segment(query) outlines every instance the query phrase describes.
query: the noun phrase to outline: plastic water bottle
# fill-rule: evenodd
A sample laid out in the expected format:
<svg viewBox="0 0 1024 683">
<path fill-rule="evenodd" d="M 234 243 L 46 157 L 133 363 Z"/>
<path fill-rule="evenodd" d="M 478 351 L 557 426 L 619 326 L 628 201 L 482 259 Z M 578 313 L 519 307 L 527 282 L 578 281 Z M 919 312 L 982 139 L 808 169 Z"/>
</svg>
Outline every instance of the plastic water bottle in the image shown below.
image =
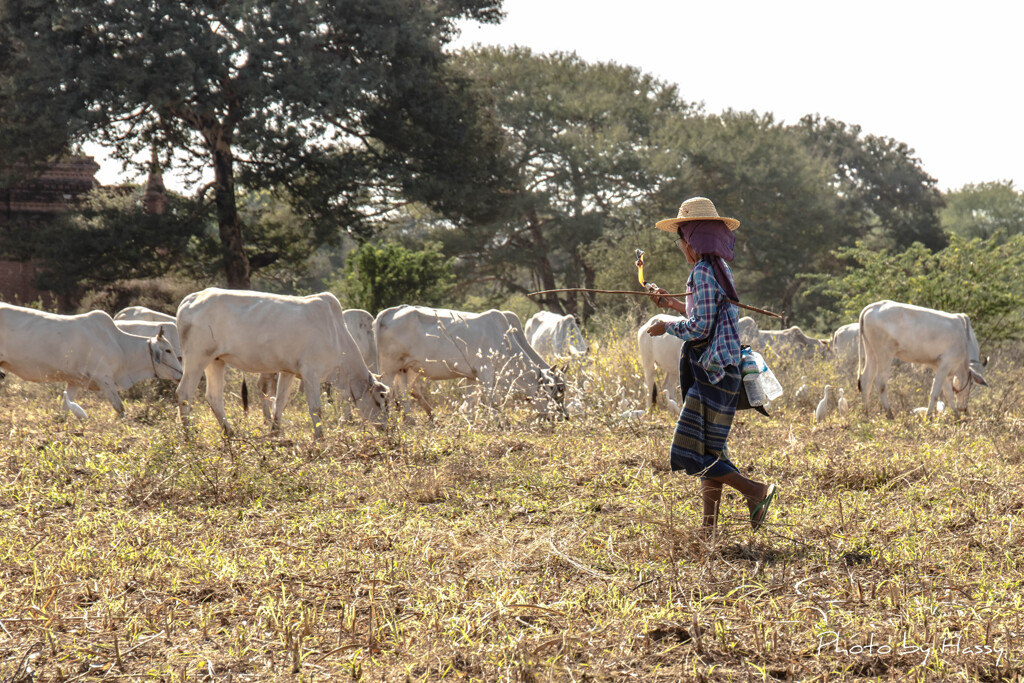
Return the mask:
<svg viewBox="0 0 1024 683">
<path fill-rule="evenodd" d="M 743 352 L 741 358 L 741 364 L 740 368 L 745 391 L 750 405 L 755 407 L 764 405 L 768 400 L 759 380 L 760 376 L 760 369 L 757 362 L 752 353 L 747 352 Z"/>
<path fill-rule="evenodd" d="M 760 355 L 755 352 L 754 355 L 758 365 L 759 373 L 759 382 L 768 402 L 773 401 L 783 395 L 784 391 L 783 388 L 771 370 Z"/>
</svg>

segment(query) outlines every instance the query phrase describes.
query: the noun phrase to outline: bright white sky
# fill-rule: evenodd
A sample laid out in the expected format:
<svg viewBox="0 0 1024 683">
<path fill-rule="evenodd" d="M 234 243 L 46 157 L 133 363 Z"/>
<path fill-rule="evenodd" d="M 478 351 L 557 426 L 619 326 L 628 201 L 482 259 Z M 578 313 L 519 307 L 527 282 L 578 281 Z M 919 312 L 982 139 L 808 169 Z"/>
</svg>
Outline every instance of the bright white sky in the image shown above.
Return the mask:
<svg viewBox="0 0 1024 683">
<path fill-rule="evenodd" d="M 467 24 L 454 47 L 481 44 L 529 47 L 536 52 L 575 51 L 582 59 L 631 65 L 662 80 L 678 84 L 684 100 L 704 103 L 708 113 L 730 109 L 773 114 L 778 122 L 795 123 L 805 114 L 815 113 L 861 127 L 864 133 L 893 138 L 910 146 L 941 190 L 957 189 L 968 183 L 1013 179 L 1019 192 L 1024 188 L 1024 60 L 1024 3 L 1020 0 L 976 0 L 970 3 L 914 0 L 839 2 L 832 0 L 707 0 L 703 2 L 654 0 L 504 0 L 506 19 L 498 26 Z M 119 181 L 119 164 L 96 157 L 103 167 L 98 177 L 105 184 Z M 180 191 L 182 186 L 173 176 L 164 178 L 169 186 Z"/>
<path fill-rule="evenodd" d="M 815 113 L 861 127 L 863 133 L 893 138 L 913 148 L 925 172 L 935 178 L 941 190 L 957 189 L 968 183 L 1013 179 L 1019 192 L 1024 186 L 1024 3 L 1020 0 L 976 0 L 972 2 L 904 0 L 840 2 L 833 0 L 707 0 L 703 2 L 658 0 L 504 0 L 506 18 L 499 26 L 466 25 L 455 47 L 480 44 L 529 47 L 536 52 L 576 52 L 584 61 L 628 64 L 677 86 L 684 100 L 704 103 L 708 113 L 729 109 L 773 114 L 777 122 L 796 123 L 803 115 Z"/>
</svg>

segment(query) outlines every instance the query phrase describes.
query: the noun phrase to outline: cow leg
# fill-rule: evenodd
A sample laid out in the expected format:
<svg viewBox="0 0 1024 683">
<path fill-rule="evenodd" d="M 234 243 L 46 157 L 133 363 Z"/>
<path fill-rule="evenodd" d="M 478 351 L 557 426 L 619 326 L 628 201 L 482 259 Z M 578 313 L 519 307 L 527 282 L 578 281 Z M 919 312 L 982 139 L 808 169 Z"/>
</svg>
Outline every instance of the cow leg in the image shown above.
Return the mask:
<svg viewBox="0 0 1024 683">
<path fill-rule="evenodd" d="M 231 436 L 233 432 L 226 418 L 224 396 L 226 363 L 215 359 L 205 368 L 206 385 L 206 399 L 219 423 L 221 424 L 225 436 Z"/>
<path fill-rule="evenodd" d="M 260 375 L 257 383 L 257 387 L 260 394 L 261 409 L 266 422 L 273 423 L 273 412 L 276 407 L 276 384 L 278 378 L 276 374 L 271 374 L 265 373 Z"/>
<path fill-rule="evenodd" d="M 942 395 L 946 405 L 955 408 L 955 395 L 953 391 L 952 378 L 948 376 L 942 386 Z"/>
<path fill-rule="evenodd" d="M 873 352 L 869 349 L 865 348 L 865 357 L 863 369 L 858 379 L 858 391 L 860 391 L 866 413 L 869 405 L 869 398 L 875 382 L 877 367 L 877 362 Z M 862 343 L 867 347 L 866 339 L 862 339 Z"/>
<path fill-rule="evenodd" d="M 419 404 L 425 411 L 430 419 L 432 416 L 433 407 L 427 400 L 424 392 L 419 389 L 416 385 L 416 382 L 420 379 L 418 374 L 409 379 L 409 373 L 407 372 L 402 373 L 405 375 L 408 381 L 408 389 L 409 393 Z"/>
<path fill-rule="evenodd" d="M 191 410 L 191 402 L 194 398 L 205 368 L 210 359 L 206 358 L 197 359 L 186 354 L 182 363 L 183 371 L 182 377 L 176 390 L 176 394 L 178 402 L 179 420 L 187 427 Z"/>
<path fill-rule="evenodd" d="M 893 419 L 893 415 L 889 399 L 888 390 L 888 383 L 891 371 L 891 360 L 889 364 L 878 369 L 877 376 L 877 383 L 881 403 L 884 408 L 889 419 Z"/>
<path fill-rule="evenodd" d="M 78 418 L 83 420 L 87 419 L 87 414 L 81 406 L 75 402 L 79 388 L 77 386 L 67 385 L 66 389 L 62 396 L 63 408 L 68 410 L 74 414 Z"/>
<path fill-rule="evenodd" d="M 313 374 L 303 376 L 303 388 L 307 402 L 309 412 L 314 428 L 314 437 L 317 441 L 323 437 L 323 423 L 321 393 L 321 385 L 320 376 Z"/>
<path fill-rule="evenodd" d="M 673 368 L 667 369 L 666 374 L 666 395 L 669 408 L 677 414 L 682 403 L 680 387 L 680 381 L 678 364 Z"/>
<path fill-rule="evenodd" d="M 100 393 L 105 397 L 115 410 L 119 417 L 124 417 L 125 413 L 123 402 L 119 394 L 116 386 L 111 382 L 98 382 Z"/>
<path fill-rule="evenodd" d="M 935 411 L 938 397 L 943 391 L 946 384 L 951 382 L 949 377 L 949 373 L 951 369 L 947 363 L 940 363 L 936 368 L 930 395 L 926 414 L 926 418 L 930 418 Z M 955 402 L 952 409 L 956 410 Z"/>
<path fill-rule="evenodd" d="M 649 412 L 656 403 L 656 395 L 655 370 L 654 361 L 643 357 L 641 361 L 643 365 L 642 369 L 644 374 L 645 400 L 645 407 Z"/>
<path fill-rule="evenodd" d="M 271 431 L 276 432 L 280 429 L 281 419 L 289 398 L 293 382 L 296 376 L 294 374 L 281 372 L 277 376 L 277 382 L 274 410 L 271 425 Z M 305 388 L 305 380 L 303 383 Z"/>
</svg>

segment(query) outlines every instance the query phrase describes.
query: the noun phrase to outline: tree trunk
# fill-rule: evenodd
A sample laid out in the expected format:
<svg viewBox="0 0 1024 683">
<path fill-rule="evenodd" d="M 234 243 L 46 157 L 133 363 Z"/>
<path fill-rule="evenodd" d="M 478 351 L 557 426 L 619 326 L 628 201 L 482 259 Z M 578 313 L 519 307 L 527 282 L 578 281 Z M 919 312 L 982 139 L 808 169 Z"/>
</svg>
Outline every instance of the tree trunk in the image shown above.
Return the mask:
<svg viewBox="0 0 1024 683">
<path fill-rule="evenodd" d="M 552 267 L 548 258 L 548 249 L 535 208 L 531 207 L 528 217 L 528 230 L 531 236 L 535 251 L 536 258 L 534 267 L 539 277 L 544 290 L 556 289 L 556 285 Z M 564 313 L 564 305 L 556 294 L 549 294 L 536 301 L 540 305 L 545 305 L 554 312 Z"/>
<path fill-rule="evenodd" d="M 233 172 L 233 158 L 230 146 L 221 142 L 214 151 L 215 187 L 215 200 L 227 287 L 233 289 L 249 289 L 251 272 L 249 262 L 244 250 L 241 226 L 236 203 Z"/>
<path fill-rule="evenodd" d="M 586 323 L 594 312 L 593 295 L 588 293 L 583 293 L 583 306 L 580 318 L 582 323 Z M 594 269 L 584 262 L 582 266 L 584 277 L 584 287 L 590 289 L 596 288 L 596 273 Z"/>
</svg>

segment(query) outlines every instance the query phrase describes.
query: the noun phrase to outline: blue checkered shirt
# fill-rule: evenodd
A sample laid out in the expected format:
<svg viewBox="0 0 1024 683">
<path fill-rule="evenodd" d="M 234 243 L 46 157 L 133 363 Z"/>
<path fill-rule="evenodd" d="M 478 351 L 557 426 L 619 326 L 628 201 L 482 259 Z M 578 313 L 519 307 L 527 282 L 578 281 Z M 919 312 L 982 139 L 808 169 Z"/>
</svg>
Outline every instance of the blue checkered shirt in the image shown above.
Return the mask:
<svg viewBox="0 0 1024 683">
<path fill-rule="evenodd" d="M 737 308 L 734 304 L 722 303 L 717 325 L 715 329 L 715 317 L 719 302 L 726 298 L 725 291 L 717 281 L 711 264 L 701 259 L 693 268 L 687 281 L 687 290 L 692 292 L 692 308 L 690 317 L 666 325 L 666 332 L 686 341 L 706 339 L 713 334 L 710 344 L 699 360 L 699 364 L 707 371 L 711 382 L 717 384 L 725 374 L 725 368 L 730 365 L 739 366 L 741 360 Z M 725 270 L 731 280 L 731 271 L 726 263 Z"/>
</svg>

